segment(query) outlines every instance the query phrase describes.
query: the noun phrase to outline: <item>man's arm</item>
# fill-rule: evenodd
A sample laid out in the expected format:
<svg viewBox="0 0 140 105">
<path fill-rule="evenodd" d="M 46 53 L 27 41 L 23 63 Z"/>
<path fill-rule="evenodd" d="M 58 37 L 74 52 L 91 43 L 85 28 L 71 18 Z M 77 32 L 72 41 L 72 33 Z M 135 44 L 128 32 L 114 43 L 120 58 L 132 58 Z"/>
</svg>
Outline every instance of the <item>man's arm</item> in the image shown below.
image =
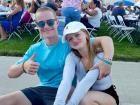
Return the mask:
<svg viewBox="0 0 140 105">
<path fill-rule="evenodd" d="M 24 72 L 22 66 L 22 64 L 18 64 L 16 65 L 17 64 L 13 65 L 9 68 L 8 73 L 8 77 L 11 78 L 16 78 L 23 74 Z"/>
<path fill-rule="evenodd" d="M 12 66 L 9 68 L 8 77 L 11 78 L 16 78 L 20 76 L 21 74 L 26 73 L 31 75 L 35 75 L 37 72 L 39 68 L 40 64 L 39 62 L 35 62 L 34 60 L 36 56 L 36 53 L 34 53 L 28 60 L 22 63 L 16 65 L 16 64 Z"/>
</svg>

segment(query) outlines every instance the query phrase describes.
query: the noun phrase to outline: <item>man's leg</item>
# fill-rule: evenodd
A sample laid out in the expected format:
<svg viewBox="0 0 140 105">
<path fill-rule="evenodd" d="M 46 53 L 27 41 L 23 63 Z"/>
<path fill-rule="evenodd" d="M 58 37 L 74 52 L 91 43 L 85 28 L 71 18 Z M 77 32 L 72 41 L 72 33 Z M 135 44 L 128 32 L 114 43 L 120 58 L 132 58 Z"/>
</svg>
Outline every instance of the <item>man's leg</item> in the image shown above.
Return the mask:
<svg viewBox="0 0 140 105">
<path fill-rule="evenodd" d="M 31 103 L 25 95 L 20 91 L 18 91 L 4 95 L 0 96 L 0 105 L 33 105 Z"/>
</svg>

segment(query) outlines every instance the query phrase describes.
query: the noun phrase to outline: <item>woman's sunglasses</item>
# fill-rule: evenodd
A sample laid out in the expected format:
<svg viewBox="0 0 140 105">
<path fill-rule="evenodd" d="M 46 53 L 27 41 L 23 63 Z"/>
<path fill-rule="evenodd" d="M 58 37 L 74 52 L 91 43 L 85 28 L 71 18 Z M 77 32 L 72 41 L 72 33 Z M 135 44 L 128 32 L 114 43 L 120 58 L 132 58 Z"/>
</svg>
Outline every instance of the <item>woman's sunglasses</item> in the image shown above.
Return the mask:
<svg viewBox="0 0 140 105">
<path fill-rule="evenodd" d="M 54 24 L 56 19 L 50 19 L 48 20 L 36 22 L 37 26 L 41 28 L 44 28 L 46 23 L 49 27 L 52 27 Z"/>
</svg>

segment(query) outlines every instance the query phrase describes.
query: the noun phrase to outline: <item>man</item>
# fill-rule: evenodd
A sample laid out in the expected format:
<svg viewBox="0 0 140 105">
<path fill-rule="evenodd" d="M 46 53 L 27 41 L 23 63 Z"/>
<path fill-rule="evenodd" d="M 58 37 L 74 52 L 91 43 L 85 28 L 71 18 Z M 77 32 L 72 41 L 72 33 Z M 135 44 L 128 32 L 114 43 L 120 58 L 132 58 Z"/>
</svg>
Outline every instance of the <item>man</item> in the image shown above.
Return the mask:
<svg viewBox="0 0 140 105">
<path fill-rule="evenodd" d="M 125 10 L 123 6 L 124 6 L 123 2 L 120 2 L 118 7 L 117 7 L 113 9 L 112 14 L 116 19 L 117 23 L 120 24 L 118 19 L 117 16 L 119 15 L 123 17 L 126 15 Z"/>
<path fill-rule="evenodd" d="M 39 29 L 40 34 L 42 38 L 42 41 L 35 44 L 30 47 L 25 54 L 22 59 L 17 62 L 9 68 L 9 71 L 8 76 L 11 78 L 16 78 L 25 73 L 32 75 L 38 74 L 37 75 L 40 81 L 39 86 L 27 88 L 22 90 L 11 93 L 6 95 L 0 96 L 0 105 L 53 105 L 54 100 L 56 95 L 57 89 L 62 79 L 63 70 L 65 61 L 65 59 L 70 50 L 69 45 L 66 43 L 62 43 L 61 39 L 63 38 L 57 34 L 57 28 L 59 23 L 55 12 L 51 9 L 47 7 L 42 7 L 37 10 L 35 17 L 36 17 L 35 21 Z M 114 49 L 113 44 L 111 38 L 107 37 L 96 37 L 98 38 L 94 38 L 94 44 L 97 46 L 102 46 L 104 53 L 104 58 L 108 59 L 109 60 L 113 57 Z M 105 75 L 109 74 L 108 67 L 110 71 L 111 66 L 101 61 L 100 64 L 95 67 L 96 68 L 97 66 L 100 70 L 100 74 L 99 79 L 103 78 Z"/>
</svg>

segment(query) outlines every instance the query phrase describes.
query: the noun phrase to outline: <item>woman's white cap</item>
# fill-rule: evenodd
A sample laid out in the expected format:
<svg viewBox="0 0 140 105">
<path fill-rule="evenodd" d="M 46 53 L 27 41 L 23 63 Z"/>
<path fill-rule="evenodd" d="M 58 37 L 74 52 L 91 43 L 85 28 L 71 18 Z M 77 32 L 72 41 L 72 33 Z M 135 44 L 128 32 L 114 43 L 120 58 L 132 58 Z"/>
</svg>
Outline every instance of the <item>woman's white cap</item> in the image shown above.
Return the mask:
<svg viewBox="0 0 140 105">
<path fill-rule="evenodd" d="M 77 21 L 73 21 L 69 23 L 65 26 L 63 33 L 62 42 L 64 43 L 66 40 L 66 36 L 69 34 L 76 33 L 80 31 L 81 29 L 85 29 L 88 33 L 86 26 L 82 23 Z"/>
</svg>

